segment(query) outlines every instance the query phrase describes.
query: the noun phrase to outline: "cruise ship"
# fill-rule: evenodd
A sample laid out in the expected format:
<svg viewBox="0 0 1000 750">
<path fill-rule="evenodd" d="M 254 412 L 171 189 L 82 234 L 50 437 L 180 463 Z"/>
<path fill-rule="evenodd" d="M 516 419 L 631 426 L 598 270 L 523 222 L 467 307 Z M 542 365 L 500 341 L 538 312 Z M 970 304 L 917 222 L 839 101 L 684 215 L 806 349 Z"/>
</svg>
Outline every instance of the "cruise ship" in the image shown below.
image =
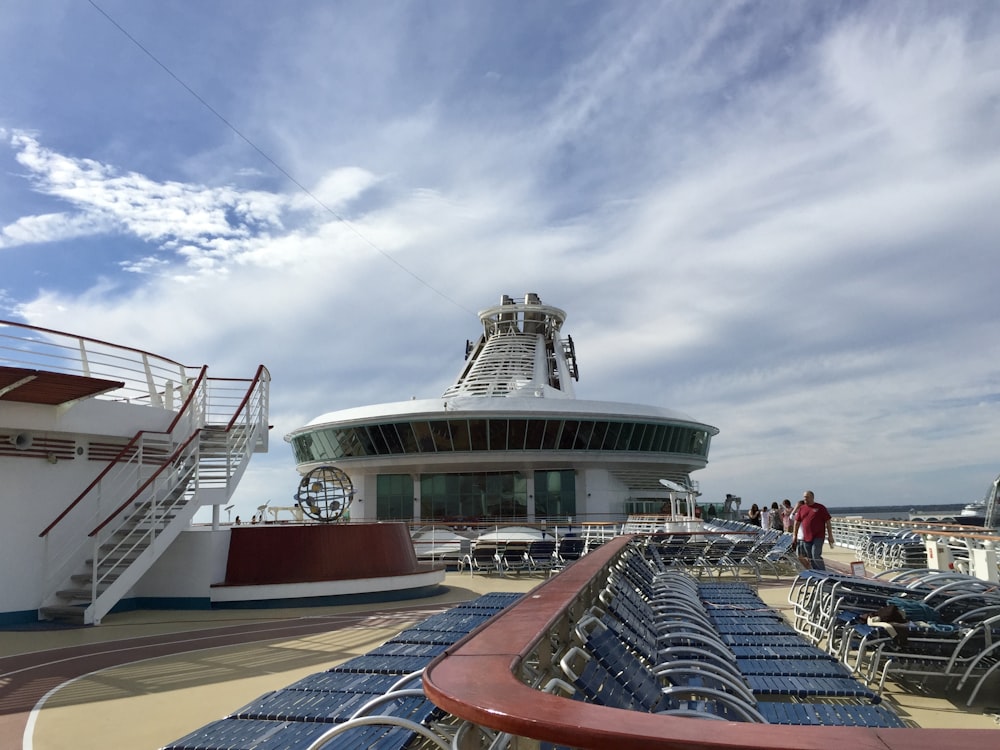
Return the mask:
<svg viewBox="0 0 1000 750">
<path fill-rule="evenodd" d="M 246 609 L 419 598 L 439 591 L 445 570 L 418 562 L 406 524 L 271 523 L 232 525 L 221 519 L 253 455 L 268 451 L 270 375 L 265 365 L 243 378 L 210 376 L 208 366 L 186 366 L 170 358 L 128 346 L 10 321 L 0 321 L 0 505 L 6 514 L 0 533 L 0 559 L 5 571 L 0 588 L 0 627 L 43 620 L 97 626 L 108 613 L 130 610 Z M 196 512 L 211 507 L 211 524 L 192 524 Z M 325 554 L 332 547 L 345 554 Z"/>
<path fill-rule="evenodd" d="M 921 521 L 934 521 L 983 527 L 987 530 L 996 528 L 1000 522 L 1000 475 L 998 475 L 989 486 L 982 500 L 966 504 L 958 513 L 936 510 L 910 511 L 909 516 L 910 520 Z"/>
<path fill-rule="evenodd" d="M 289 435 L 301 476 L 298 510 L 317 521 L 229 526 L 218 518 L 251 454 L 267 448 L 268 370 L 244 379 L 222 379 L 149 353 L 13 323 L 0 323 L 5 353 L 0 362 L 0 452 L 5 508 L 16 516 L 2 531 L 5 576 L 0 624 L 59 615 L 68 607 L 81 623 L 107 622 L 109 628 L 29 628 L 7 634 L 0 660 L 0 746 L 219 748 L 250 750 L 360 746 L 345 732 L 381 731 L 368 747 L 492 747 L 670 748 L 697 750 L 854 746 L 906 750 L 941 746 L 971 750 L 996 744 L 995 699 L 1000 666 L 988 646 L 980 679 L 929 700 L 889 682 L 882 708 L 882 682 L 843 688 L 845 676 L 808 678 L 807 661 L 847 674 L 831 652 L 799 641 L 780 612 L 796 622 L 801 581 L 794 562 L 765 576 L 706 556 L 715 541 L 762 532 L 745 528 L 706 540 L 694 573 L 672 565 L 670 534 L 623 532 L 555 572 L 455 572 L 417 564 L 405 522 L 535 526 L 577 518 L 617 520 L 696 493 L 690 474 L 705 465 L 715 428 L 662 408 L 575 399 L 576 355 L 572 340 L 559 334 L 566 314 L 531 295 L 481 312 L 484 334 L 469 345 L 458 380 L 438 399 L 360 408 L 324 415 Z M 596 664 L 579 645 L 593 633 L 582 628 L 627 579 L 637 584 L 656 570 L 687 594 L 678 611 L 695 619 L 721 614 L 709 635 L 765 654 L 746 663 L 801 653 L 802 660 L 752 678 L 759 714 L 719 714 L 703 699 L 664 713 L 638 704 L 643 687 L 605 674 L 602 701 L 586 698 L 580 665 Z M 338 505 L 309 505 L 331 477 L 341 484 Z M 838 531 L 838 569 L 854 573 L 859 547 L 840 549 L 847 538 Z M 195 509 L 214 507 L 211 527 L 190 526 Z M 727 615 L 746 620 L 736 636 L 721 634 Z M 651 706 L 667 692 L 654 683 Z M 200 612 L 175 612 L 185 601 Z M 711 597 L 734 594 L 719 606 Z M 257 609 L 235 613 L 227 605 Z"/>
<path fill-rule="evenodd" d="M 503 294 L 500 303 L 479 313 L 483 333 L 466 343 L 465 357 L 456 380 L 439 397 L 357 407 L 326 413 L 286 435 L 301 475 L 332 465 L 349 475 L 354 492 L 351 520 L 398 520 L 414 523 L 536 522 L 577 520 L 620 521 L 633 514 L 658 512 L 672 492 L 661 480 L 697 495 L 691 473 L 706 466 L 712 438 L 719 430 L 677 411 L 656 406 L 578 399 L 574 388 L 580 373 L 574 339 L 562 332 L 567 313 L 528 292 L 521 302 Z"/>
</svg>

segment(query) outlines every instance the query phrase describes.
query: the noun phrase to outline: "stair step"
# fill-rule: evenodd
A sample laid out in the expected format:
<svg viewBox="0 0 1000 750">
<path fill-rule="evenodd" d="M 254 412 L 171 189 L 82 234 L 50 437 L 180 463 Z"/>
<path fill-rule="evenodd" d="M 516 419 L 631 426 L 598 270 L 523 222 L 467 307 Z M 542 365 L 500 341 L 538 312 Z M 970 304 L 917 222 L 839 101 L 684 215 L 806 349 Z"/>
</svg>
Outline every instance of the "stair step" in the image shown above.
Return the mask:
<svg viewBox="0 0 1000 750">
<path fill-rule="evenodd" d="M 130 536 L 143 534 L 147 531 L 136 527 L 129 529 L 122 528 L 116 531 L 111 534 L 111 539 L 121 541 L 130 537 Z"/>
<path fill-rule="evenodd" d="M 107 555 L 117 550 L 124 548 L 120 543 L 116 544 L 109 543 L 100 546 L 100 552 L 105 555 L 105 559 L 109 559 Z M 123 552 L 121 556 L 110 559 L 126 559 L 130 556 L 134 560 L 141 550 L 132 545 L 127 552 Z M 144 549 L 147 545 L 143 545 L 142 549 Z"/>
<path fill-rule="evenodd" d="M 101 563 L 99 567 L 103 570 L 112 567 L 127 566 L 135 562 L 138 558 L 138 553 L 117 559 L 105 558 Z M 93 568 L 93 558 L 89 558 L 85 561 L 85 565 L 92 570 Z"/>
<path fill-rule="evenodd" d="M 88 590 L 92 583 L 93 577 L 91 573 L 83 573 L 79 574 L 75 574 L 71 576 L 71 581 L 80 588 L 86 587 Z M 99 591 L 102 591 L 113 583 L 118 578 L 118 574 L 114 574 L 102 577 L 99 587 Z"/>
<path fill-rule="evenodd" d="M 191 484 L 197 477 L 207 493 L 218 494 L 220 486 L 228 486 L 229 478 L 243 469 L 252 449 L 255 453 L 260 439 L 251 446 L 239 430 L 228 433 L 226 426 L 209 426 L 202 434 L 197 457 L 193 454 L 180 461 L 172 462 L 167 475 L 169 485 L 147 497 L 157 498 L 133 502 L 126 512 L 127 518 L 121 517 L 117 528 L 104 530 L 108 535 L 98 542 L 99 565 L 96 570 L 94 558 L 85 560 L 86 568 L 71 576 L 66 588 L 55 591 L 55 597 L 66 603 L 39 608 L 39 618 L 83 624 L 89 610 L 98 620 L 106 604 L 101 596 L 113 588 L 116 580 L 132 580 L 140 571 L 126 572 L 144 555 L 149 554 L 152 541 L 181 517 L 189 517 L 192 511 L 191 502 L 198 486 Z M 98 581 L 97 600 L 91 603 L 94 580 Z M 160 452 L 165 458 L 169 451 L 165 446 Z"/>
<path fill-rule="evenodd" d="M 84 619 L 85 607 L 81 606 L 63 605 L 52 605 L 39 608 L 39 615 L 42 619 L 80 624 L 84 624 Z"/>
<path fill-rule="evenodd" d="M 129 530 L 123 530 L 112 532 L 111 536 L 108 541 L 101 545 L 101 549 L 110 549 L 118 545 L 122 542 L 129 539 L 140 539 L 150 534 L 151 529 L 137 528 Z"/>
<path fill-rule="evenodd" d="M 126 520 L 122 527 L 118 531 L 120 532 L 140 529 L 142 524 L 148 524 L 151 519 L 150 514 L 144 514 L 140 517 L 132 517 Z M 161 509 L 156 516 L 156 521 L 172 521 L 176 514 L 170 512 L 174 509 L 172 507 L 166 511 Z M 148 526 L 144 530 L 148 530 Z"/>
<path fill-rule="evenodd" d="M 56 596 L 61 599 L 68 601 L 81 602 L 88 604 L 91 602 L 91 590 L 88 588 L 79 588 L 77 589 L 64 589 L 56 592 Z"/>
</svg>

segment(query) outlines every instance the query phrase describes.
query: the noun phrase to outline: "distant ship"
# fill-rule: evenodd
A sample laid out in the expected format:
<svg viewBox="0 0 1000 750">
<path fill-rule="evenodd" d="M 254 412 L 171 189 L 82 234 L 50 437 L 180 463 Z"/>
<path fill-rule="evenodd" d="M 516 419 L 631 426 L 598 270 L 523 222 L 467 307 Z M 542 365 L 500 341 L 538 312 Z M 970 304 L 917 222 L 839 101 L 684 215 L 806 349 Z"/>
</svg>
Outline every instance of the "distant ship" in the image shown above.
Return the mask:
<svg viewBox="0 0 1000 750">
<path fill-rule="evenodd" d="M 1000 501 L 998 497 L 1000 493 L 1000 474 L 993 481 L 987 490 L 983 499 L 966 504 L 957 514 L 944 512 L 938 513 L 934 511 L 912 511 L 909 515 L 910 520 L 919 521 L 930 521 L 983 527 L 987 529 L 995 529 L 1000 521 Z"/>
</svg>

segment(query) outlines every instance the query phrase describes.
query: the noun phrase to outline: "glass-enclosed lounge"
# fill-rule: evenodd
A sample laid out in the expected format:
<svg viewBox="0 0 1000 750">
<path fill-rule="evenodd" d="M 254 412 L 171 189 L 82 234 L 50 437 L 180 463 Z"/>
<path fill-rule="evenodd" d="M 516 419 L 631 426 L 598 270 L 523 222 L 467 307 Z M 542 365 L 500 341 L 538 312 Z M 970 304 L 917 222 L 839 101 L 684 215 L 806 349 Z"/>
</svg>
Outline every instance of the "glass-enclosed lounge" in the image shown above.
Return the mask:
<svg viewBox="0 0 1000 750">
<path fill-rule="evenodd" d="M 583 516 L 610 519 L 653 505 L 660 507 L 667 494 L 663 478 L 690 487 L 690 472 L 706 467 L 711 439 L 718 431 L 679 412 L 655 406 L 576 399 L 574 384 L 580 373 L 574 340 L 561 332 L 567 313 L 543 302 L 537 294 L 527 293 L 522 302 L 504 294 L 499 304 L 479 312 L 483 330 L 478 339 L 467 341 L 465 359 L 455 380 L 439 397 L 351 408 L 325 414 L 286 436 L 302 474 L 329 463 L 350 474 L 359 499 L 351 516 L 366 520 L 464 521 L 474 519 L 546 519 Z"/>
<path fill-rule="evenodd" d="M 297 463 L 315 462 L 397 455 L 434 454 L 499 451 L 590 451 L 682 455 L 705 458 L 708 454 L 711 433 L 702 426 L 646 421 L 575 419 L 562 417 L 498 418 L 469 417 L 445 419 L 425 419 L 364 424 L 319 426 L 291 437 L 291 442 Z"/>
</svg>

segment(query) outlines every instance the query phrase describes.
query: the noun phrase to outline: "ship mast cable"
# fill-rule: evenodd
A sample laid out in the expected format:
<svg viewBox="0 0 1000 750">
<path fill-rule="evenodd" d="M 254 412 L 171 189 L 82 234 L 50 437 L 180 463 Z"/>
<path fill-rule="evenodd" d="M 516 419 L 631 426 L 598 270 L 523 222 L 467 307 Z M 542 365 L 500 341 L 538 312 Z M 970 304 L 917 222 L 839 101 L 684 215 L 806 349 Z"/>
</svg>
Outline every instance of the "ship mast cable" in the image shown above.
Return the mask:
<svg viewBox="0 0 1000 750">
<path fill-rule="evenodd" d="M 476 315 L 476 313 L 464 306 L 420 276 L 372 241 L 348 220 L 326 204 L 232 123 L 157 57 L 108 13 L 93 0 L 86 1 L 134 45 L 139 49 L 238 137 L 255 151 L 293 184 L 323 209 L 344 225 L 366 244 L 415 280 L 445 300 L 467 313 Z"/>
</svg>

